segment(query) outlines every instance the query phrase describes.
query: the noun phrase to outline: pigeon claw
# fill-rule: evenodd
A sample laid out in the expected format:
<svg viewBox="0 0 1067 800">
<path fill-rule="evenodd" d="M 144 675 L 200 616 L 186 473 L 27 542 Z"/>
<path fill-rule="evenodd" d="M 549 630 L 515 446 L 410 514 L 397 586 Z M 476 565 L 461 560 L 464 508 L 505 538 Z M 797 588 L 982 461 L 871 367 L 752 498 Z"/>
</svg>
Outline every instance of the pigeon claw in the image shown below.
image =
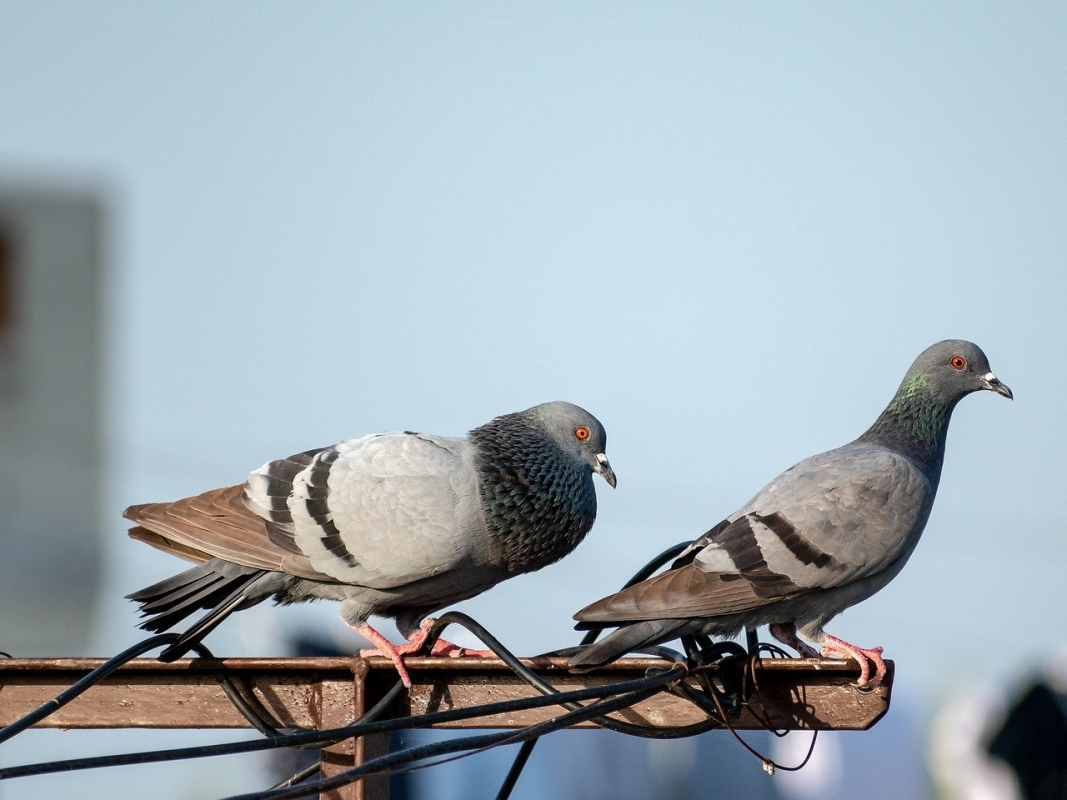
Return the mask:
<svg viewBox="0 0 1067 800">
<path fill-rule="evenodd" d="M 403 662 L 403 654 L 399 652 L 396 646 L 384 639 L 375 648 L 361 649 L 359 652 L 360 657 L 365 658 L 373 656 L 384 656 L 390 658 L 393 662 L 397 670 L 399 677 L 406 689 L 412 688 L 412 682 L 409 674 Z M 359 634 L 373 641 L 373 638 L 365 633 L 361 632 Z"/>
<path fill-rule="evenodd" d="M 376 646 L 372 648 L 359 650 L 359 655 L 364 658 L 372 656 L 384 656 L 390 658 L 396 667 L 399 677 L 406 688 L 410 689 L 412 685 L 410 676 L 403 662 L 403 656 L 415 653 L 422 649 L 431 628 L 435 621 L 431 618 L 427 618 L 422 621 L 419 630 L 410 635 L 406 643 L 399 645 L 394 644 L 368 624 L 350 626 L 355 632 Z M 439 640 L 434 645 L 434 649 L 443 642 Z"/>
<path fill-rule="evenodd" d="M 493 651 L 481 649 L 471 649 L 459 646 L 445 640 L 439 639 L 434 645 L 429 655 L 456 658 L 469 657 L 486 658 L 498 657 Z"/>
<path fill-rule="evenodd" d="M 398 645 L 393 644 L 375 629 L 367 624 L 351 626 L 354 631 L 372 643 L 376 647 L 358 651 L 361 657 L 384 656 L 392 660 L 405 687 L 411 689 L 412 682 L 403 660 L 403 656 L 417 653 L 422 650 L 431 628 L 436 621 L 432 618 L 427 618 L 422 621 L 419 629 L 411 635 L 406 643 Z M 438 657 L 496 657 L 492 650 L 477 650 L 464 648 L 439 638 L 432 645 L 428 655 Z"/>
<path fill-rule="evenodd" d="M 860 676 L 856 686 L 863 688 L 874 688 L 880 685 L 886 674 L 886 666 L 882 654 L 884 649 L 880 646 L 868 649 L 859 647 L 827 634 L 822 643 L 821 653 L 822 657 L 836 657 L 855 660 L 860 667 Z M 872 678 L 870 668 L 872 663 L 875 670 Z"/>
<path fill-rule="evenodd" d="M 495 653 L 490 650 L 480 650 L 464 648 L 442 638 L 437 638 L 431 647 L 428 655 L 436 657 L 449 657 L 456 658 L 468 656 L 473 657 L 496 657 Z M 402 654 L 415 653 L 421 650 L 430 630 L 437 620 L 428 617 L 422 621 L 419 631 L 409 637 L 408 643 L 397 647 Z"/>
<path fill-rule="evenodd" d="M 797 651 L 801 658 L 818 658 L 821 653 L 810 645 L 799 638 L 796 631 L 794 623 L 774 623 L 769 626 L 770 633 L 779 641 Z"/>
</svg>

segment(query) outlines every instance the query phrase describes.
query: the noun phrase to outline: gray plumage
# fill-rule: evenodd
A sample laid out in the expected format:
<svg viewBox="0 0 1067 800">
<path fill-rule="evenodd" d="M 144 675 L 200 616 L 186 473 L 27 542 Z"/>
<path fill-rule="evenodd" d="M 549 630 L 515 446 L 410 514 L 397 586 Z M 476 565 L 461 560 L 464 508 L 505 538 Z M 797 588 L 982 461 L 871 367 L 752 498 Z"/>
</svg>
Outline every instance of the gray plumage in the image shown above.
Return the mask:
<svg viewBox="0 0 1067 800">
<path fill-rule="evenodd" d="M 826 634 L 823 626 L 841 611 L 873 595 L 897 575 L 916 546 L 932 508 L 942 468 L 947 430 L 952 410 L 962 397 L 977 390 L 991 390 L 1011 399 L 1011 391 L 991 373 L 986 355 L 973 343 L 952 339 L 932 345 L 916 359 L 890 403 L 869 430 L 850 444 L 803 460 L 774 479 L 744 506 L 692 543 L 669 570 L 578 611 L 579 628 L 623 627 L 571 658 L 571 665 L 587 667 L 605 663 L 628 651 L 692 633 L 733 636 L 743 628 L 771 625 L 772 634 L 809 656 L 815 653 L 799 637 L 823 646 L 823 654 L 856 657 L 862 668 L 861 683 L 867 683 L 866 656 L 876 664 L 878 681 L 884 672 L 879 649 L 863 650 Z"/>
<path fill-rule="evenodd" d="M 218 489 L 180 501 L 133 506 L 124 515 L 138 524 L 129 535 L 199 565 L 130 595 L 148 618 L 140 627 L 163 632 L 198 609 L 213 609 L 160 657 L 167 661 L 178 657 L 232 612 L 271 597 L 282 604 L 321 598 L 341 601 L 341 618 L 359 632 L 381 637 L 365 624 L 371 615 L 395 618 L 402 633 L 412 638 L 428 613 L 476 595 L 503 580 L 551 564 L 574 550 L 592 526 L 596 513 L 593 471 L 614 487 L 616 479 L 605 455 L 606 434 L 601 424 L 585 410 L 565 402 L 552 402 L 497 418 L 457 439 L 410 432 L 371 435 L 270 462 L 252 473 L 244 484 Z"/>
</svg>

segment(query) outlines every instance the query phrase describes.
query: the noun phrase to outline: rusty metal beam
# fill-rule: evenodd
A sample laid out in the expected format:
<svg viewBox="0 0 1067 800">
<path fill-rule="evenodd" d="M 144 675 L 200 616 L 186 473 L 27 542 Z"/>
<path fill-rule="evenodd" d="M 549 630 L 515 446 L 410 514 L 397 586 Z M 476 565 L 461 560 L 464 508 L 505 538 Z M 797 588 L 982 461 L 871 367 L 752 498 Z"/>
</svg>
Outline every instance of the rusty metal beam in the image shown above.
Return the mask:
<svg viewBox="0 0 1067 800">
<path fill-rule="evenodd" d="M 149 659 L 134 660 L 40 723 L 39 727 L 82 728 L 242 728 L 250 726 L 224 695 L 215 676 L 224 671 L 263 714 L 279 728 L 320 729 L 349 725 L 382 697 L 397 680 L 389 659 L 373 658 L 187 659 L 168 664 Z M 819 659 L 763 659 L 754 671 L 757 686 L 734 728 L 867 730 L 888 711 L 894 666 L 889 661 L 887 679 L 873 691 L 856 688 L 858 669 L 849 661 Z M 533 696 L 537 693 L 497 659 L 406 658 L 413 681 L 412 691 L 391 711 L 392 715 L 413 715 Z M 102 663 L 102 659 L 1 659 L 0 664 L 0 725 L 7 725 L 59 694 Z M 641 678 L 650 666 L 668 667 L 668 662 L 630 657 L 581 676 L 568 673 L 559 659 L 524 659 L 523 663 L 562 691 Z M 665 691 L 614 716 L 624 721 L 661 727 L 687 725 L 705 719 L 694 705 Z M 385 752 L 386 737 L 380 735 L 342 742 L 322 750 L 323 775 L 331 775 Z M 519 728 L 556 716 L 560 710 L 550 707 L 453 722 L 439 728 Z M 379 778 L 321 795 L 330 800 L 353 800 L 387 796 L 387 779 Z"/>
<path fill-rule="evenodd" d="M 227 699 L 214 676 L 224 670 L 277 726 L 316 730 L 328 715 L 333 726 L 351 723 L 363 711 L 355 706 L 372 705 L 395 683 L 396 675 L 388 658 L 260 658 L 184 659 L 171 663 L 137 658 L 44 721 L 42 727 L 246 727 L 250 726 Z M 888 710 L 893 670 L 879 688 L 867 692 L 855 686 L 858 671 L 852 662 L 835 659 L 762 659 L 755 671 L 769 718 L 778 729 L 866 730 Z M 537 694 L 496 658 L 407 658 L 414 685 L 407 700 L 401 702 L 399 713 L 412 715 L 523 697 Z M 49 700 L 101 664 L 101 658 L 16 659 L 0 659 L 0 724 L 8 724 Z M 667 661 L 627 657 L 589 674 L 573 675 L 562 669 L 560 659 L 522 659 L 561 691 L 639 678 L 650 665 L 667 666 Z M 700 711 L 685 701 L 664 692 L 621 716 L 629 720 L 654 725 L 680 725 L 701 720 Z M 555 708 L 539 708 L 513 714 L 448 723 L 442 727 L 519 727 L 556 716 Z M 741 730 L 762 729 L 762 722 L 746 712 L 735 725 Z"/>
<path fill-rule="evenodd" d="M 381 698 L 396 679 L 389 659 L 374 658 L 186 659 L 167 665 L 147 658 L 134 660 L 41 723 L 45 727 L 78 728 L 244 728 L 249 724 L 227 699 L 214 676 L 224 670 L 279 728 L 320 729 L 328 715 L 331 727 L 350 723 L 357 717 L 356 696 L 368 707 Z M 879 688 L 867 692 L 853 685 L 859 671 L 849 662 L 833 659 L 761 659 L 755 673 L 769 720 L 779 729 L 866 730 L 888 710 L 893 670 Z M 406 658 L 414 685 L 400 712 L 408 714 L 467 707 L 537 694 L 497 659 Z M 99 659 L 0 659 L 0 724 L 6 725 L 58 694 L 103 662 Z M 667 662 L 629 657 L 588 674 L 573 675 L 565 671 L 557 659 L 523 659 L 524 663 L 563 691 L 641 677 L 650 665 L 667 666 Z M 682 725 L 700 720 L 700 712 L 686 701 L 663 692 L 621 716 L 633 721 L 660 726 Z M 549 708 L 450 723 L 440 727 L 463 728 L 518 728 L 556 715 L 556 710 Z M 764 728 L 762 723 L 748 712 L 735 725 L 740 729 Z M 365 682 L 363 691 L 353 688 Z"/>
</svg>

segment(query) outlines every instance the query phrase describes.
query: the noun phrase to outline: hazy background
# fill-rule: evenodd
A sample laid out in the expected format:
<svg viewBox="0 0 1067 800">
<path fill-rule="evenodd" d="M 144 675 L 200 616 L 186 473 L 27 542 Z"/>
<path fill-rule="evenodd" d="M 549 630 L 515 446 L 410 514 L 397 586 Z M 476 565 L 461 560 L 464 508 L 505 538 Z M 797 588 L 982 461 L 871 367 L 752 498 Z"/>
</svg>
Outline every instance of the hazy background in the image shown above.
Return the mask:
<svg viewBox="0 0 1067 800">
<path fill-rule="evenodd" d="M 1067 204 L 1067 7 L 1059 4 L 518 4 L 0 3 L 0 183 L 97 193 L 108 209 L 103 377 L 108 490 L 100 510 L 105 578 L 91 628 L 75 655 L 108 655 L 140 638 L 126 593 L 174 572 L 182 564 L 127 539 L 120 511 L 131 502 L 172 499 L 239 480 L 265 460 L 381 429 L 413 429 L 457 435 L 497 415 L 556 398 L 584 405 L 606 425 L 618 490 L 596 479 L 601 512 L 588 540 L 564 562 L 461 605 L 520 654 L 572 645 L 571 613 L 612 590 L 663 547 L 702 533 L 792 462 L 854 438 L 878 415 L 914 357 L 931 342 L 955 336 L 977 341 L 1017 398 L 1013 404 L 985 392 L 956 409 L 938 501 L 917 554 L 893 585 L 830 625 L 832 633 L 868 647 L 880 643 L 898 664 L 893 717 L 907 721 L 908 774 L 922 772 L 933 716 L 947 695 L 993 686 L 1006 692 L 1065 647 L 1063 503 Z M 217 653 L 277 655 L 282 636 L 316 625 L 351 649 L 358 646 L 329 605 L 247 611 L 207 640 Z M 80 792 L 130 796 L 164 773 L 176 797 L 210 796 L 269 785 L 219 762 L 210 776 L 133 770 L 82 776 Z M 80 734 L 27 733 L 3 763 L 72 755 Z M 38 796 L 44 783 L 0 784 L 3 798 Z M 909 796 L 888 780 L 868 796 Z M 733 748 L 738 764 L 759 774 L 759 763 Z"/>
</svg>

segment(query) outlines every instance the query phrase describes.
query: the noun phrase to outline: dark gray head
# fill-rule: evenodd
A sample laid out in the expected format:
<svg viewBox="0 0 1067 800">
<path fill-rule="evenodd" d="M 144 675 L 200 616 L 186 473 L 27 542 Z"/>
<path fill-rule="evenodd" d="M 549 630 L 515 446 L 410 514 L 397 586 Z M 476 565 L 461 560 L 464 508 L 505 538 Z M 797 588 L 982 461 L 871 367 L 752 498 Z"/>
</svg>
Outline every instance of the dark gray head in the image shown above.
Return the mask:
<svg viewBox="0 0 1067 800">
<path fill-rule="evenodd" d="M 600 422 L 591 414 L 579 406 L 563 401 L 554 401 L 538 405 L 518 413 L 532 424 L 544 430 L 554 442 L 566 452 L 571 453 L 592 470 L 601 475 L 610 486 L 615 487 L 617 480 L 606 456 L 606 433 Z"/>
<path fill-rule="evenodd" d="M 931 346 L 921 353 L 909 369 L 896 393 L 880 416 L 859 441 L 875 442 L 910 457 L 937 487 L 943 462 L 947 430 L 953 409 L 961 398 L 973 392 L 987 390 L 1012 398 L 1012 391 L 991 372 L 987 357 L 977 345 L 964 340 L 945 340 Z"/>
<path fill-rule="evenodd" d="M 992 373 L 987 357 L 976 344 L 964 340 L 944 340 L 931 346 L 921 353 L 910 368 L 901 386 L 901 390 L 916 389 L 920 383 L 939 401 L 950 408 L 962 397 L 973 392 L 983 390 L 993 391 L 1010 399 L 1013 397 L 1011 390 Z"/>
</svg>

